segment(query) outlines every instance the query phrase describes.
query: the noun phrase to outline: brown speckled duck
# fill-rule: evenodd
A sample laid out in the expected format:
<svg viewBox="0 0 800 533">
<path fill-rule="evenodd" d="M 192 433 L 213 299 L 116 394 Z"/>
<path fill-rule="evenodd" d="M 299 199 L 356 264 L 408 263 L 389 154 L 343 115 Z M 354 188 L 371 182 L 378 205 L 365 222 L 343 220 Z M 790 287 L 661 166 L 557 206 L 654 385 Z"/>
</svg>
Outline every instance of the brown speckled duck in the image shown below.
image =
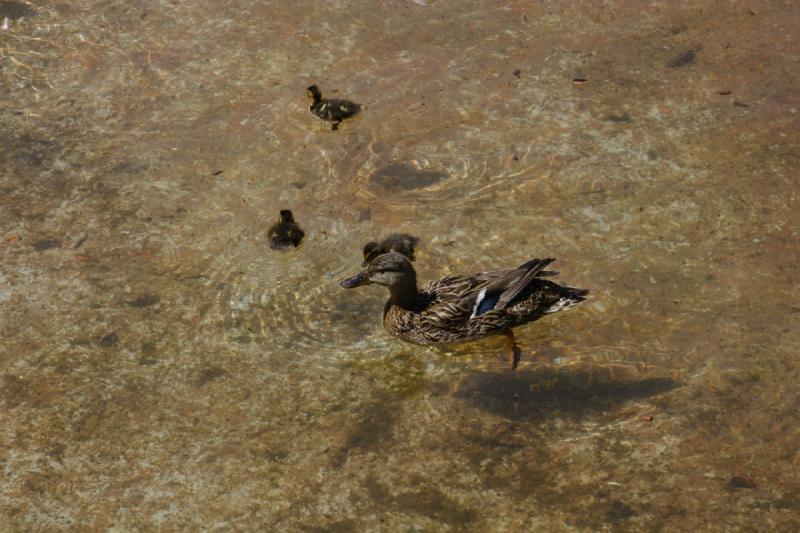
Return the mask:
<svg viewBox="0 0 800 533">
<path fill-rule="evenodd" d="M 557 272 L 543 270 L 555 259 L 533 259 L 514 269 L 486 272 L 462 276 L 452 276 L 432 281 L 422 289 L 418 289 L 415 270 L 405 255 L 395 252 L 388 252 L 373 258 L 365 270 L 339 283 L 344 289 L 370 284 L 378 284 L 389 288 L 390 296 L 384 308 L 383 320 L 384 328 L 392 335 L 408 342 L 423 345 L 469 341 L 492 335 L 506 334 L 512 371 L 517 367 L 521 353 L 515 342 L 512 328 L 534 321 L 545 315 L 573 308 L 587 297 L 589 290 L 560 285 L 542 277 L 557 275 Z"/>
</svg>

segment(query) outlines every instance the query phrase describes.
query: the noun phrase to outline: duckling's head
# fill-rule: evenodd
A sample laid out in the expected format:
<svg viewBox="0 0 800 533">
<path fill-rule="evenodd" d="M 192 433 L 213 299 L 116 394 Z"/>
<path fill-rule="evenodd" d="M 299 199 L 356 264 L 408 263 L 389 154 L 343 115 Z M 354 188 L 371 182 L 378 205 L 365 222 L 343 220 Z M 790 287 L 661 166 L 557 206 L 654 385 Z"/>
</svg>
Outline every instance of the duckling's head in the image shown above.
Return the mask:
<svg viewBox="0 0 800 533">
<path fill-rule="evenodd" d="M 364 260 L 361 266 L 366 266 L 377 256 L 383 252 L 379 243 L 373 241 L 368 243 L 364 246 L 363 251 Z"/>
<path fill-rule="evenodd" d="M 404 255 L 410 260 L 414 261 L 415 248 L 419 241 L 418 238 L 406 233 L 398 233 L 387 236 L 382 243 L 382 248 L 386 251 L 395 251 Z"/>
<path fill-rule="evenodd" d="M 284 223 L 294 223 L 295 221 L 292 213 L 291 210 L 282 210 L 281 209 L 280 214 L 279 222 Z"/>
<path fill-rule="evenodd" d="M 309 98 L 315 102 L 319 102 L 322 97 L 321 93 L 319 89 L 316 85 L 312 85 L 307 88 L 307 94 Z"/>
<path fill-rule="evenodd" d="M 366 244 L 363 249 L 364 261 L 362 266 L 366 266 L 373 259 L 377 256 L 391 251 L 400 253 L 406 257 L 411 261 L 415 261 L 415 247 L 420 240 L 416 237 L 403 233 L 396 233 L 388 236 L 380 243 L 372 241 Z"/>
<path fill-rule="evenodd" d="M 371 260 L 367 269 L 356 275 L 339 282 L 343 288 L 350 288 L 370 284 L 377 284 L 385 286 L 390 289 L 407 287 L 412 286 L 416 287 L 416 274 L 410 262 L 404 255 L 394 252 L 389 252 L 378 255 Z"/>
</svg>

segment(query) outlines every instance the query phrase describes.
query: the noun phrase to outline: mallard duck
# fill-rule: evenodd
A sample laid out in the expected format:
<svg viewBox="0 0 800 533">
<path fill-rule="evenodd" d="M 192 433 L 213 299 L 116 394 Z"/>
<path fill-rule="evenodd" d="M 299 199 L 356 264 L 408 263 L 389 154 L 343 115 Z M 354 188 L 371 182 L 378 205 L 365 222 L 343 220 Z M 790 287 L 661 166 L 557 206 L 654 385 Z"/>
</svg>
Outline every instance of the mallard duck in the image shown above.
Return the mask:
<svg viewBox="0 0 800 533">
<path fill-rule="evenodd" d="M 335 99 L 323 99 L 319 88 L 315 85 L 311 85 L 307 90 L 307 94 L 312 103 L 309 108 L 312 113 L 323 120 L 332 123 L 332 130 L 337 130 L 339 125 L 343 120 L 352 116 L 359 112 L 360 108 L 359 104 L 345 100 Z"/>
<path fill-rule="evenodd" d="M 270 243 L 270 247 L 274 250 L 284 251 L 292 247 L 298 246 L 304 237 L 304 233 L 297 224 L 294 219 L 292 212 L 289 210 L 280 210 L 279 221 L 269 229 L 268 236 Z"/>
<path fill-rule="evenodd" d="M 584 300 L 589 290 L 560 285 L 541 277 L 557 275 L 557 272 L 543 270 L 555 259 L 533 259 L 516 268 L 461 276 L 452 276 L 432 281 L 423 289 L 418 289 L 415 270 L 406 256 L 393 251 L 373 257 L 366 270 L 339 282 L 344 289 L 370 284 L 378 284 L 389 288 L 390 297 L 385 306 L 383 316 L 384 328 L 392 335 L 408 342 L 423 345 L 469 341 L 488 336 L 506 334 L 512 371 L 517 368 L 521 353 L 515 341 L 512 328 L 534 321 L 545 315 L 572 308 Z"/>
<path fill-rule="evenodd" d="M 363 249 L 364 261 L 361 266 L 367 266 L 371 260 L 380 255 L 392 251 L 397 252 L 407 257 L 409 260 L 414 261 L 415 248 L 419 241 L 418 237 L 403 233 L 397 233 L 390 235 L 380 242 L 370 242 L 365 245 Z"/>
</svg>

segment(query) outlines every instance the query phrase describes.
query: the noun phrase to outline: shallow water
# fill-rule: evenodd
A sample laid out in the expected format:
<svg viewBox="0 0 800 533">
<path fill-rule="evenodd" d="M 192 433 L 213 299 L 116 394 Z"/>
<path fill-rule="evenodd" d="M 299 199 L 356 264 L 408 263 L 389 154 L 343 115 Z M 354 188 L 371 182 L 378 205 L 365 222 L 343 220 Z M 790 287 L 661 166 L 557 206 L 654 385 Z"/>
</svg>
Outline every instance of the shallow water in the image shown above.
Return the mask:
<svg viewBox="0 0 800 533">
<path fill-rule="evenodd" d="M 18 3 L 0 2 L 0 19 L 9 15 L 9 30 L 0 32 L 4 149 L 0 155 L 0 372 L 2 376 L 0 516 L 10 530 L 258 528 L 284 531 L 791 530 L 800 528 L 798 348 L 798 106 L 799 11 L 788 2 L 746 6 L 619 2 L 592 5 L 431 1 L 256 2 L 36 3 L 33 16 Z M 337 281 L 360 270 L 362 244 L 398 230 L 421 237 L 416 267 L 421 280 L 517 265 L 533 257 L 557 257 L 558 280 L 593 291 L 585 305 L 516 330 L 524 354 L 519 371 L 508 371 L 503 338 L 429 349 L 401 343 L 384 333 L 379 320 L 386 295 L 377 286 L 344 292 Z M 364 111 L 334 132 L 309 115 L 304 89 L 315 82 L 326 96 L 356 100 Z M 281 208 L 291 208 L 307 236 L 300 248 L 283 254 L 269 251 L 266 232 Z"/>
</svg>

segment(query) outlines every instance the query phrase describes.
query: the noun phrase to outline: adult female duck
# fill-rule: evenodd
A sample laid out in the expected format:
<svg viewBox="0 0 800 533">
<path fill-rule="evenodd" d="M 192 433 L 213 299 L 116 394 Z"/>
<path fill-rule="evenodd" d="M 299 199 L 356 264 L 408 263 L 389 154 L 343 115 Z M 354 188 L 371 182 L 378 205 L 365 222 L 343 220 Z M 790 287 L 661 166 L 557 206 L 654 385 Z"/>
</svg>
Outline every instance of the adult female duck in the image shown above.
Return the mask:
<svg viewBox="0 0 800 533">
<path fill-rule="evenodd" d="M 417 286 L 415 271 L 406 256 L 396 252 L 389 252 L 373 258 L 365 271 L 339 282 L 342 287 L 350 288 L 373 283 L 388 287 L 391 296 L 385 305 L 383 319 L 384 327 L 390 334 L 408 342 L 424 345 L 469 341 L 492 335 L 506 334 L 512 371 L 518 366 L 520 351 L 514 340 L 512 328 L 534 321 L 547 314 L 570 309 L 586 299 L 589 290 L 559 285 L 542 277 L 556 275 L 557 272 L 543 270 L 555 259 L 533 259 L 514 269 L 485 272 L 463 276 L 452 276 L 433 281 L 420 291 Z"/>
</svg>

